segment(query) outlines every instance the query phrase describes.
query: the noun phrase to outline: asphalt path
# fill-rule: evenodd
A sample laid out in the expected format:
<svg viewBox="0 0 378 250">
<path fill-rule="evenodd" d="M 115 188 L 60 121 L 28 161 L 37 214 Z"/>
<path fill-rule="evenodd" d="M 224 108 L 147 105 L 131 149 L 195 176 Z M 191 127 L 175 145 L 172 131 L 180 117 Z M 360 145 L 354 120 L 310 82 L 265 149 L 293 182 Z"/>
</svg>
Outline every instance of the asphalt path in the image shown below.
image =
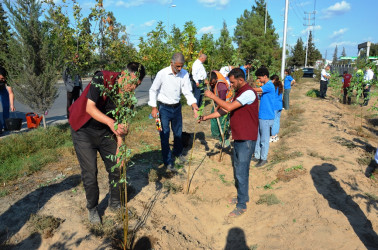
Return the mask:
<svg viewBox="0 0 378 250">
<path fill-rule="evenodd" d="M 65 86 L 62 81 L 58 81 L 58 97 L 55 101 L 53 105 L 45 117 L 46 119 L 46 124 L 49 125 L 57 123 L 63 123 L 67 122 L 66 113 L 66 108 L 67 98 Z M 151 78 L 147 75 L 142 82 L 142 83 L 136 90 L 136 97 L 138 100 L 137 106 L 143 105 L 147 103 L 149 98 L 148 93 L 149 89 L 152 84 Z M 30 112 L 36 112 L 29 107 L 19 102 L 16 96 L 15 103 L 16 112 L 10 112 L 10 118 L 22 118 L 23 120 L 22 131 L 27 129 L 26 120 L 25 115 Z M 89 82 L 90 78 L 83 80 L 83 88 L 85 88 Z M 1 108 L 0 116 L 0 120 L 2 120 L 2 110 Z M 6 132 L 3 134 L 7 134 L 10 132 Z"/>
</svg>

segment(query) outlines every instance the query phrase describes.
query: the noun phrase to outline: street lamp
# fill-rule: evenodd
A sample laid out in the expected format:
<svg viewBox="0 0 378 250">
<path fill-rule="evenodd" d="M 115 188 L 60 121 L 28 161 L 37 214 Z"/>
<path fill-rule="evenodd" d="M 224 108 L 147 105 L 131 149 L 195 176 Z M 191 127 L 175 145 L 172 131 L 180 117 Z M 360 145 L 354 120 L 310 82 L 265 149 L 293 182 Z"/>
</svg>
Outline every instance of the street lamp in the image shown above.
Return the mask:
<svg viewBox="0 0 378 250">
<path fill-rule="evenodd" d="M 168 11 L 168 35 L 170 35 L 170 31 L 169 16 L 170 8 L 173 8 L 177 6 L 173 4 L 169 6 Z"/>
</svg>

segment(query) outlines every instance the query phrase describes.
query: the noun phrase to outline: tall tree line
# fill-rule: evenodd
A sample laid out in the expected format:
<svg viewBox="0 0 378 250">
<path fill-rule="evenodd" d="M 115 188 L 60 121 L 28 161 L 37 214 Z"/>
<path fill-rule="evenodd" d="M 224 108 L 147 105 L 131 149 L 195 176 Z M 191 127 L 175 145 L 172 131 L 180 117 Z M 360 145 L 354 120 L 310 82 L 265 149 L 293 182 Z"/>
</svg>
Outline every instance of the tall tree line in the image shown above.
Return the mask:
<svg viewBox="0 0 378 250">
<path fill-rule="evenodd" d="M 291 51 L 291 55 L 288 60 L 288 65 L 291 66 L 300 67 L 305 66 L 306 49 L 307 45 L 305 40 L 305 42 L 300 38 L 299 37 L 295 45 L 292 49 Z M 307 61 L 307 65 L 310 66 L 314 66 L 317 60 L 322 59 L 322 56 L 320 52 L 315 46 L 314 42 L 313 41 L 312 33 L 310 30 L 308 40 Z"/>
</svg>

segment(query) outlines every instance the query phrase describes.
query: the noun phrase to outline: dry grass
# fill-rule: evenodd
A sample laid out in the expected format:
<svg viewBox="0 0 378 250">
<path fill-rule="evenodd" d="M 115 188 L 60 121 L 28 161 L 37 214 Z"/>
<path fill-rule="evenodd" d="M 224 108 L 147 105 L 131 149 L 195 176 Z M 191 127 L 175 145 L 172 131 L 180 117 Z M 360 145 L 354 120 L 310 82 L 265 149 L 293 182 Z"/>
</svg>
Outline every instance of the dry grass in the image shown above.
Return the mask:
<svg viewBox="0 0 378 250">
<path fill-rule="evenodd" d="M 259 200 L 255 203 L 259 205 L 263 204 L 267 204 L 269 206 L 281 203 L 281 201 L 277 198 L 275 194 L 263 194 L 262 196 L 261 194 Z"/>
<path fill-rule="evenodd" d="M 278 172 L 276 176 L 279 181 L 288 182 L 293 179 L 296 178 L 301 175 L 305 174 L 306 172 L 301 165 L 300 165 L 289 168 L 281 168 Z"/>
<path fill-rule="evenodd" d="M 28 222 L 28 226 L 30 229 L 31 233 L 39 233 L 44 239 L 51 238 L 56 230 L 64 220 L 59 218 L 56 218 L 52 216 L 40 215 L 36 214 L 32 214 Z"/>
<path fill-rule="evenodd" d="M 280 144 L 278 148 L 274 149 L 272 153 L 271 154 L 271 162 L 275 164 L 281 162 L 282 162 L 299 157 L 303 156 L 303 153 L 298 151 L 289 152 L 291 151 L 289 149 L 284 143 Z"/>
</svg>

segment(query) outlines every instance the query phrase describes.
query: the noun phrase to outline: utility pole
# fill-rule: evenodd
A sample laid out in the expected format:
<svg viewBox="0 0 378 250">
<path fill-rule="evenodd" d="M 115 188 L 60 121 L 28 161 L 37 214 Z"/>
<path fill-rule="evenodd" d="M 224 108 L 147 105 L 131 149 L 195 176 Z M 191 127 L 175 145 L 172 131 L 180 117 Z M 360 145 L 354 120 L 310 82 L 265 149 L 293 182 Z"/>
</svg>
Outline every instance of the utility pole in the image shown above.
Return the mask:
<svg viewBox="0 0 378 250">
<path fill-rule="evenodd" d="M 311 18 L 311 15 L 315 15 L 316 12 L 315 11 L 311 12 L 305 12 L 305 15 L 308 15 L 308 19 L 304 18 L 304 20 L 308 20 L 308 23 L 306 24 L 303 25 L 309 27 L 315 26 L 314 25 L 314 23 L 309 23 L 312 22 L 310 21 L 315 19 L 315 17 Z M 305 67 L 307 67 L 308 48 L 309 36 L 309 32 L 311 28 L 308 28 L 307 41 L 306 50 L 305 63 Z"/>
<path fill-rule="evenodd" d="M 284 73 L 286 58 L 286 44 L 287 26 L 288 12 L 289 0 L 285 0 L 285 10 L 284 25 L 283 42 L 282 58 L 281 67 L 281 79 L 284 79 Z"/>
<path fill-rule="evenodd" d="M 266 0 L 265 9 L 265 25 L 264 36 L 266 34 L 267 24 L 267 1 L 269 0 Z"/>
</svg>

